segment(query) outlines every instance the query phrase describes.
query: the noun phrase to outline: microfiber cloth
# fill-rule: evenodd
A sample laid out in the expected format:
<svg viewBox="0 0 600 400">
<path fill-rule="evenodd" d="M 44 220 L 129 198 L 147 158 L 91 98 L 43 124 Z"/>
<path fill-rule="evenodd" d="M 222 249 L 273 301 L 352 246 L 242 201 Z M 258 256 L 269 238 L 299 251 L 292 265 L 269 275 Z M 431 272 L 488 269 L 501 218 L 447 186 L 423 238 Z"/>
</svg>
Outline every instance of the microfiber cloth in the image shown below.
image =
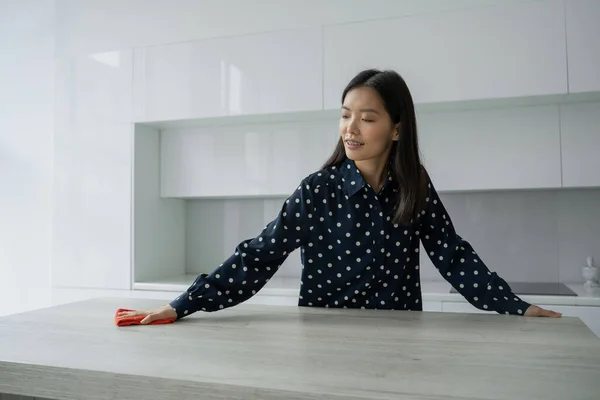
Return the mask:
<svg viewBox="0 0 600 400">
<path fill-rule="evenodd" d="M 128 309 L 120 308 L 116 312 L 114 318 L 115 324 L 118 326 L 141 325 L 141 321 L 146 317 L 144 316 L 117 316 L 121 312 L 136 311 Z M 166 318 L 152 321 L 149 325 L 154 324 L 162 324 L 173 323 L 175 320 L 175 318 Z"/>
</svg>

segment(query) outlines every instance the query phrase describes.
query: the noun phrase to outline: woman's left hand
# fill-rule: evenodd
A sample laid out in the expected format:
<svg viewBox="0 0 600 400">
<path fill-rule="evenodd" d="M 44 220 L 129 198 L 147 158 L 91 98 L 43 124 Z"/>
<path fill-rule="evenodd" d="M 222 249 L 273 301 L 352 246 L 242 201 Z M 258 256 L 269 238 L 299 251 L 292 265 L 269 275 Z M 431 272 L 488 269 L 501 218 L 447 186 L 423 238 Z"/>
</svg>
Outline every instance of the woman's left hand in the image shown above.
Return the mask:
<svg viewBox="0 0 600 400">
<path fill-rule="evenodd" d="M 562 313 L 556 312 L 551 310 L 547 310 L 535 305 L 531 305 L 526 311 L 524 315 L 524 316 L 533 317 L 543 317 L 560 318 L 562 315 Z"/>
</svg>

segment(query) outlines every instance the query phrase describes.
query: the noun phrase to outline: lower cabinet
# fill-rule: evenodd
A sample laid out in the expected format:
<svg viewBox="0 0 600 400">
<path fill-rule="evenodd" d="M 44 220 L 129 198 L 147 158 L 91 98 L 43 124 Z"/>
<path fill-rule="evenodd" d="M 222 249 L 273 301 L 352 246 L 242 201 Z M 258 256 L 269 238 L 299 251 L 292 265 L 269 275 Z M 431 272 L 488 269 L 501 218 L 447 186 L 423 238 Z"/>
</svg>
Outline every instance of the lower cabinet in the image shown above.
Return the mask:
<svg viewBox="0 0 600 400">
<path fill-rule="evenodd" d="M 442 305 L 443 303 L 439 301 L 423 301 L 423 311 L 428 312 L 442 312 Z"/>
<path fill-rule="evenodd" d="M 590 330 L 600 337 L 600 307 L 592 306 L 562 306 L 538 304 L 540 307 L 563 313 L 563 316 L 568 317 L 578 317 L 587 325 Z"/>
<path fill-rule="evenodd" d="M 489 314 L 489 311 L 480 310 L 473 306 L 469 303 L 465 302 L 442 302 L 442 312 L 468 313 L 476 313 Z"/>
<path fill-rule="evenodd" d="M 536 304 L 540 307 L 562 313 L 564 317 L 575 317 L 580 318 L 593 333 L 600 337 L 600 307 L 592 306 L 570 306 L 541 304 Z M 471 313 L 490 313 L 487 311 L 479 310 L 470 304 L 465 302 L 442 302 L 442 312 Z"/>
</svg>

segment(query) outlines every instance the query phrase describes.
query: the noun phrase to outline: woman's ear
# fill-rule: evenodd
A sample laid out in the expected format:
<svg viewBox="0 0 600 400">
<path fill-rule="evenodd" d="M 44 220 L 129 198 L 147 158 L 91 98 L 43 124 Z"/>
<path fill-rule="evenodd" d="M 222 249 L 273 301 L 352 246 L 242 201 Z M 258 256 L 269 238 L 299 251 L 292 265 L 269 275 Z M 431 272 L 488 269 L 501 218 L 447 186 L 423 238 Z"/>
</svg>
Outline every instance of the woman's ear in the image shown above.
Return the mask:
<svg viewBox="0 0 600 400">
<path fill-rule="evenodd" d="M 394 125 L 394 134 L 393 139 L 394 141 L 398 141 L 399 140 L 400 132 L 400 123 L 398 123 Z"/>
</svg>

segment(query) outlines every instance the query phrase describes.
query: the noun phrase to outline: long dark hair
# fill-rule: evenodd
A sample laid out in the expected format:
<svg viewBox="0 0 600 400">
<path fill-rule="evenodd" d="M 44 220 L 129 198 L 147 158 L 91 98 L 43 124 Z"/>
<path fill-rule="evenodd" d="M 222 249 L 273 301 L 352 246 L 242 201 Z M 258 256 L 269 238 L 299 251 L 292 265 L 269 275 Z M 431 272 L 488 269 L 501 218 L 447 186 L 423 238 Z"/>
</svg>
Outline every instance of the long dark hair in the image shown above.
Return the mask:
<svg viewBox="0 0 600 400">
<path fill-rule="evenodd" d="M 421 163 L 418 142 L 416 118 L 412 96 L 407 85 L 402 77 L 396 71 L 386 70 L 369 69 L 360 72 L 350 81 L 344 90 L 341 98 L 342 104 L 348 92 L 357 87 L 369 87 L 375 90 L 379 95 L 389 116 L 394 124 L 400 123 L 400 129 L 399 140 L 393 142 L 388 165 L 398 185 L 397 209 L 394 218 L 394 223 L 407 224 L 417 216 L 423 205 L 426 195 L 426 171 Z M 347 158 L 341 136 L 333 153 L 322 167 L 338 166 Z"/>
</svg>

